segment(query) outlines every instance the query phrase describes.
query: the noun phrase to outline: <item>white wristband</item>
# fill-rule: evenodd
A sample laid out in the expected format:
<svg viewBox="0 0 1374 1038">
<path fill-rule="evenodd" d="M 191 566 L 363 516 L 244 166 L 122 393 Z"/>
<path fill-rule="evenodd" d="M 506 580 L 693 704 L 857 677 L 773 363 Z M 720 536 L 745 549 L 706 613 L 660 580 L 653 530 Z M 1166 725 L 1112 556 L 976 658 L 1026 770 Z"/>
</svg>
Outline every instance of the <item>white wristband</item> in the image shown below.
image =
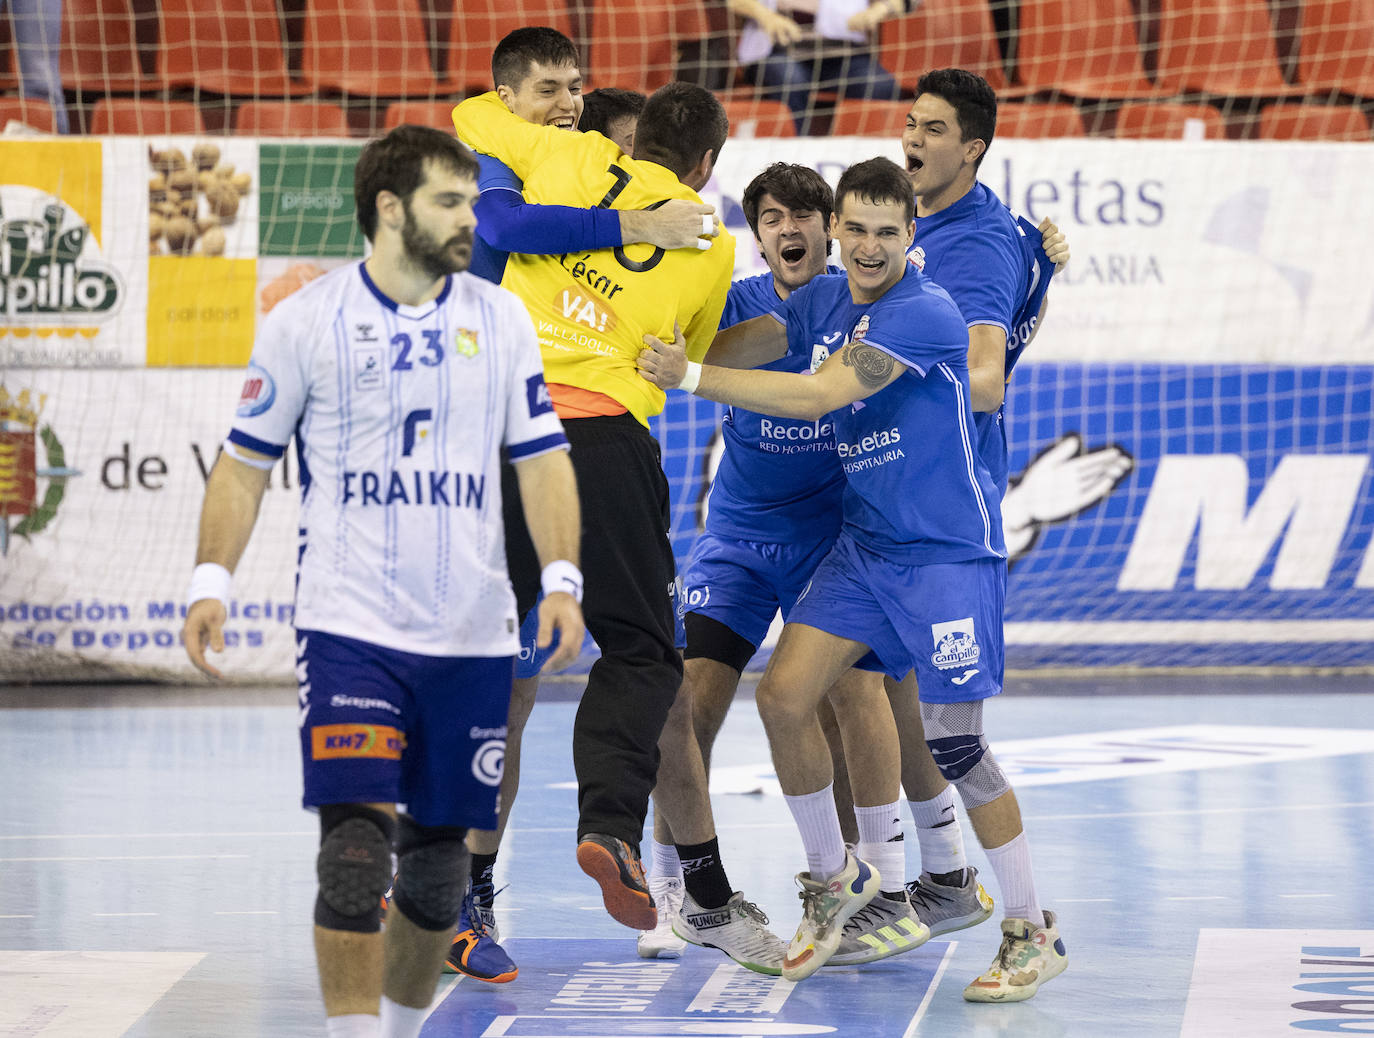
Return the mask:
<svg viewBox="0 0 1374 1038">
<path fill-rule="evenodd" d="M 583 595 L 583 577 L 578 567 L 568 560 L 556 560 L 543 568 L 541 575 L 541 584 L 543 592 L 546 596 L 558 592 L 570 593 L 577 602 L 581 603 Z"/>
<path fill-rule="evenodd" d="M 202 599 L 217 599 L 227 605 L 231 582 L 231 574 L 224 566 L 214 563 L 202 563 L 195 567 L 187 592 L 188 606 Z"/>
<path fill-rule="evenodd" d="M 688 361 L 686 367 L 686 372 L 679 384 L 678 388 L 689 393 L 694 393 L 698 387 L 702 371 L 702 364 Z"/>
</svg>

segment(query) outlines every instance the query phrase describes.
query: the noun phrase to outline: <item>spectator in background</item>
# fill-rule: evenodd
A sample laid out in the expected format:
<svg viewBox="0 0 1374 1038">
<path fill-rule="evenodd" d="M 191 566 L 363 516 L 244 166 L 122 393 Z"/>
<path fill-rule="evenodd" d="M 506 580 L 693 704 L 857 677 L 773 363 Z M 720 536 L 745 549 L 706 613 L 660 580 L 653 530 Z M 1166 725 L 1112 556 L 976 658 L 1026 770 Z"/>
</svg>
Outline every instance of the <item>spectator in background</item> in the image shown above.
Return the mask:
<svg viewBox="0 0 1374 1038">
<path fill-rule="evenodd" d="M 8 0 L 18 54 L 22 96 L 46 100 L 53 110 L 56 132 L 64 134 L 70 132 L 60 73 L 60 45 L 62 14 L 62 0 Z M 6 0 L 0 0 L 0 7 L 6 6 Z"/>
<path fill-rule="evenodd" d="M 882 21 L 905 14 L 909 6 L 906 0 L 750 0 L 726 0 L 730 10 L 748 20 L 739 40 L 738 59 L 747 80 L 760 88 L 763 98 L 781 100 L 790 108 L 799 134 L 811 133 L 814 92 L 835 92 L 850 98 L 897 100 L 901 92 L 895 78 L 877 62 L 874 31 Z M 912 9 L 920 0 L 912 0 Z"/>
<path fill-rule="evenodd" d="M 607 87 L 597 89 L 583 95 L 584 107 L 577 128 L 584 132 L 597 131 L 618 145 L 624 154 L 632 155 L 638 121 L 646 100 L 646 96 L 636 91 Z"/>
</svg>

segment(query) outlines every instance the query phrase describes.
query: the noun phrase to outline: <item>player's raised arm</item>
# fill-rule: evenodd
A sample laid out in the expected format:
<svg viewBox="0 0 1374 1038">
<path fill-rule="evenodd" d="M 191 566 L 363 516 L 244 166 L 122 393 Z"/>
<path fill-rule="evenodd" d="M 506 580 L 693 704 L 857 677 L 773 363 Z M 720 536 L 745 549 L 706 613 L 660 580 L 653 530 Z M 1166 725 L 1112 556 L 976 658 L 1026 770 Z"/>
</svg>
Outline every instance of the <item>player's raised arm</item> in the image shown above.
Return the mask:
<svg viewBox="0 0 1374 1038">
<path fill-rule="evenodd" d="M 208 478 L 200 520 L 196 566 L 188 593 L 188 609 L 183 628 L 183 641 L 188 656 L 198 669 L 214 677 L 222 677 L 222 673 L 205 659 L 206 648 L 221 653 L 224 649 L 223 632 L 231 577 L 249 541 L 274 459 L 239 447 L 242 460 L 221 453 Z"/>
</svg>

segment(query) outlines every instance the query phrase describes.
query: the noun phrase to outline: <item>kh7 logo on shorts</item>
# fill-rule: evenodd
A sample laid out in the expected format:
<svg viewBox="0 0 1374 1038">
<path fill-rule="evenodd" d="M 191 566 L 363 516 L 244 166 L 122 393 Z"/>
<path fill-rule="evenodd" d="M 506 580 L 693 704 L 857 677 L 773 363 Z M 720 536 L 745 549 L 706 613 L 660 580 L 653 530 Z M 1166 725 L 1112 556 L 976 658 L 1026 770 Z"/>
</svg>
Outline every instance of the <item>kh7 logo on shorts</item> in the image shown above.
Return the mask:
<svg viewBox="0 0 1374 1038">
<path fill-rule="evenodd" d="M 393 726 L 357 724 L 318 725 L 311 729 L 312 760 L 344 759 L 374 759 L 400 761 L 406 742 L 404 733 Z"/>
<path fill-rule="evenodd" d="M 980 650 L 975 635 L 973 617 L 933 624 L 931 628 L 935 647 L 931 660 L 939 669 L 950 669 L 975 665 L 980 660 Z"/>
</svg>

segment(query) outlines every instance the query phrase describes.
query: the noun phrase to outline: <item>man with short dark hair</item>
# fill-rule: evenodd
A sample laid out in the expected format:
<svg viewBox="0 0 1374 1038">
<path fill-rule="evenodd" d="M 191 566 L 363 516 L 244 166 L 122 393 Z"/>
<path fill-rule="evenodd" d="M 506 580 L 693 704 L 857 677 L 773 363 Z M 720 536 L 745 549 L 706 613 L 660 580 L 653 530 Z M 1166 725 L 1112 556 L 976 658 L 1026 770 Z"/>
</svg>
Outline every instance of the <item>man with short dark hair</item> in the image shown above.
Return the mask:
<svg viewBox="0 0 1374 1038">
<path fill-rule="evenodd" d="M 683 326 L 692 355 L 703 355 L 717 329 L 733 266 L 734 239 L 724 232 L 695 250 L 631 247 L 511 257 L 502 283 L 523 298 L 536 322 L 552 399 L 567 428 L 586 517 L 583 548 L 588 576 L 586 607 L 589 628 L 603 654 L 591 671 L 574 727 L 574 759 L 579 782 L 578 863 L 599 882 L 607 909 L 615 919 L 635 929 L 653 929 L 658 917 L 643 877 L 638 848 L 658 765 L 657 742 L 681 681 L 682 665 L 674 643 L 674 562 L 669 537 L 668 489 L 647 419 L 663 409 L 664 394 L 637 377 L 634 364 L 645 333 L 671 336 L 675 321 Z M 639 122 L 632 158 L 600 134 L 566 135 L 515 117 L 494 93 L 467 100 L 454 109 L 454 126 L 462 139 L 505 162 L 520 178 L 531 202 L 597 206 L 619 212 L 682 198 L 697 203 L 729 130 L 724 109 L 709 92 L 686 83 L 670 83 L 648 99 Z M 513 546 L 512 577 L 520 594 L 529 588 L 532 567 L 522 567 Z"/>
<path fill-rule="evenodd" d="M 530 318 L 514 296 L 465 272 L 471 254 L 477 163 L 462 143 L 435 129 L 404 125 L 363 148 L 354 175 L 358 221 L 374 248 L 367 260 L 332 271 L 278 304 L 260 327 L 231 432 L 208 480 L 183 638 L 193 663 L 216 677 L 204 649 L 221 651 L 231 575 L 249 540 L 271 468 L 295 438 L 304 473 L 295 621 L 305 805 L 319 810 L 321 829 L 314 937 L 330 1038 L 414 1038 L 420 1031 L 460 911 L 467 876 L 466 832 L 494 825 L 518 627 L 500 528 L 499 452 L 507 451 L 531 510 L 531 530 L 543 567 L 539 641 L 562 640 L 551 668 L 575 659 L 581 636 L 578 502 L 564 434 L 548 398 Z M 391 883 L 393 849 L 399 862 L 384 936 L 380 931 L 380 899 Z"/>
<path fill-rule="evenodd" d="M 604 86 L 584 95 L 584 109 L 577 128 L 584 132 L 599 132 L 618 145 L 625 154 L 633 154 L 636 128 L 646 100 L 646 96 L 636 91 Z"/>
</svg>

